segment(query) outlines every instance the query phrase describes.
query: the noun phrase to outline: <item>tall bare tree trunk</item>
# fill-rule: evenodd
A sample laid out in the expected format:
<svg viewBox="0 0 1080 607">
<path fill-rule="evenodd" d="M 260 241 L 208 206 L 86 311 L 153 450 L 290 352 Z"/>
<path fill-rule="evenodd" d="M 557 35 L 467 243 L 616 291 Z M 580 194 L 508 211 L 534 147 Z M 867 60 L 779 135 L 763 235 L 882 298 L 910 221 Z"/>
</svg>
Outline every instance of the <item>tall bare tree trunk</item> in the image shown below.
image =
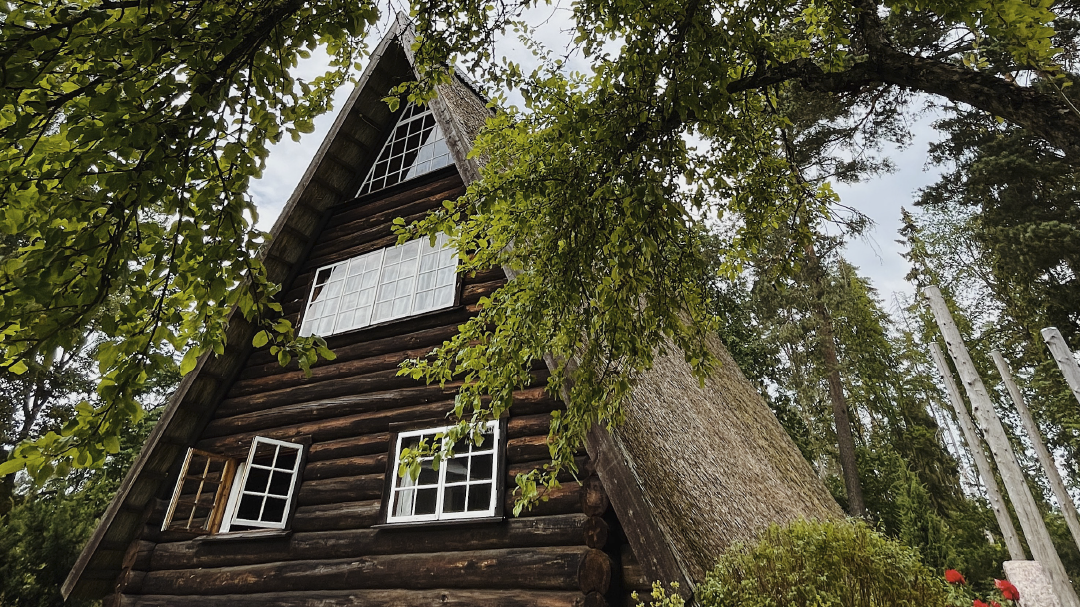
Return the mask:
<svg viewBox="0 0 1080 607">
<path fill-rule="evenodd" d="M 826 367 L 829 395 L 832 406 L 840 463 L 848 500 L 848 513 L 853 516 L 865 517 L 865 503 L 859 477 L 849 410 L 840 373 L 835 336 L 831 314 L 824 302 L 825 285 L 824 272 L 813 244 L 809 243 L 805 248 L 808 265 L 808 274 L 812 284 L 814 310 L 820 324 L 820 338 L 819 343 L 822 357 Z"/>
</svg>

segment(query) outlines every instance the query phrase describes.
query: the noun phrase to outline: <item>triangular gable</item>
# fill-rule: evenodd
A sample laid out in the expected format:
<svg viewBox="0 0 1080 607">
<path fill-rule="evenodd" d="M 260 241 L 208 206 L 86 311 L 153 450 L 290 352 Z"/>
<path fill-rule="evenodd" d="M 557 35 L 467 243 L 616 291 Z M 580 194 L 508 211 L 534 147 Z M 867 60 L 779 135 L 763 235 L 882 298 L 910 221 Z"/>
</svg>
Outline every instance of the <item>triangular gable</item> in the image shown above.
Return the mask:
<svg viewBox="0 0 1080 607">
<path fill-rule="evenodd" d="M 373 52 L 356 86 L 270 232 L 270 243 L 260 254 L 270 281 L 287 285 L 295 277 L 324 223 L 327 209 L 356 197 L 364 178 L 368 176 L 401 111 L 392 112 L 383 100 L 393 87 L 415 77 L 411 48 L 415 38 L 407 21 L 400 15 Z M 227 346 L 223 355 L 205 354 L 180 384 L 61 588 L 64 596 L 98 597 L 114 590 L 130 549 L 155 505 L 155 499 L 169 479 L 174 465 L 202 431 L 253 349 L 251 343 L 257 328 L 235 311 L 230 315 Z M 438 96 L 428 104 L 450 152 L 450 159 L 467 182 L 480 176 L 475 161 L 467 158 L 468 146 L 489 114 L 485 99 L 457 74 L 451 83 L 437 87 Z"/>
</svg>

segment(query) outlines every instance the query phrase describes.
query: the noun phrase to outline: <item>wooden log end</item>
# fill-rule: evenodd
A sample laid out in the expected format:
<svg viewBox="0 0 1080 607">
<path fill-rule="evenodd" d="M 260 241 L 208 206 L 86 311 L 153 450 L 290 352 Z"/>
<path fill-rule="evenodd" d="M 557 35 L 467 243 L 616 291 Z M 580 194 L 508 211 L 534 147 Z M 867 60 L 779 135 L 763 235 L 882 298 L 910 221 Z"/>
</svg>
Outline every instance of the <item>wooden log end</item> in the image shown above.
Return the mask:
<svg viewBox="0 0 1080 607">
<path fill-rule="evenodd" d="M 601 550 L 590 549 L 583 558 L 578 569 L 578 579 L 579 587 L 583 594 L 596 593 L 603 594 L 607 592 L 611 580 L 612 562 L 609 556 Z"/>
</svg>

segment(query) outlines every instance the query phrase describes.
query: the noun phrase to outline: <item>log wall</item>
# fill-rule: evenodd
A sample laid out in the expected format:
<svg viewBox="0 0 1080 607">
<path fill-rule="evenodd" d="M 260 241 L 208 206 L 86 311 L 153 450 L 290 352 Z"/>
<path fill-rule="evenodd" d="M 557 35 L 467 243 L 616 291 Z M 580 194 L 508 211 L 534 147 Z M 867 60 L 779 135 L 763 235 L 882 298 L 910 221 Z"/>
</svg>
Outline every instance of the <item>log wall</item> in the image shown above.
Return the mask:
<svg viewBox="0 0 1080 607">
<path fill-rule="evenodd" d="M 209 536 L 159 531 L 173 486 L 170 482 L 154 502 L 141 537 L 128 549 L 116 593 L 105 603 L 127 607 L 162 606 L 453 606 L 560 607 L 625 603 L 628 590 L 622 585 L 623 571 L 634 567 L 623 553 L 624 540 L 602 487 L 586 457 L 580 461 L 585 483 L 567 482 L 539 506 L 517 518 L 495 522 L 376 529 L 388 460 L 390 424 L 441 417 L 451 409 L 457 385 L 429 386 L 395 375 L 400 361 L 424 355 L 450 337 L 475 311 L 477 302 L 505 281 L 501 269 L 459 278 L 458 306 L 327 338 L 338 358 L 316 365 L 308 378 L 293 365 L 283 369 L 265 348 L 252 353 L 193 447 L 243 459 L 254 436 L 311 441 L 289 531 Z M 316 268 L 395 243 L 390 226 L 395 217 L 417 218 L 464 192 L 462 181 L 452 168 L 332 208 L 307 259 L 281 298 L 285 315 L 297 326 Z M 517 392 L 507 425 L 505 487 L 515 487 L 514 475 L 543 464 L 548 456 L 546 437 L 551 411 L 563 406 L 544 391 L 546 369 L 536 369 L 534 386 Z M 507 511 L 512 511 L 513 496 L 505 495 Z"/>
</svg>

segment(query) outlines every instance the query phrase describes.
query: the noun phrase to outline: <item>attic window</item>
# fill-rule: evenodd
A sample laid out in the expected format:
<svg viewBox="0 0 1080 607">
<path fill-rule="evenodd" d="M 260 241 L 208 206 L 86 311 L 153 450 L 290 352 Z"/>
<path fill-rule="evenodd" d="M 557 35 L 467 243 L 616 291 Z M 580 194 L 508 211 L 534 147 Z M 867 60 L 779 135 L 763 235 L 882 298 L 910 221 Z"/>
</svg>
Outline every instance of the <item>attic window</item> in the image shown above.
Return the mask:
<svg viewBox="0 0 1080 607">
<path fill-rule="evenodd" d="M 444 135 L 430 108 L 410 103 L 402 113 L 392 134 L 386 141 L 376 162 L 372 167 L 357 195 L 374 192 L 451 164 L 451 159 Z"/>
<path fill-rule="evenodd" d="M 317 270 L 301 325 L 300 336 L 316 334 L 327 336 L 387 321 L 432 311 L 453 305 L 456 293 L 456 275 L 457 257 L 445 234 L 439 234 L 433 247 L 427 238 L 416 239 L 400 245 L 384 248 L 328 266 Z"/>
<path fill-rule="evenodd" d="M 499 423 L 494 421 L 487 424 L 482 443 L 478 445 L 470 441 L 457 445 L 454 456 L 435 470 L 432 458 L 422 458 L 419 472 L 416 478 L 409 474 L 399 477 L 400 455 L 404 448 L 416 449 L 423 439 L 429 445 L 436 441 L 438 435 L 449 427 L 433 428 L 399 433 L 395 441 L 394 466 L 389 470 L 393 478 L 385 518 L 387 523 L 497 517 L 500 503 L 499 488 L 502 429 Z"/>
<path fill-rule="evenodd" d="M 299 478 L 304 445 L 262 437 L 254 437 L 246 462 L 240 462 L 232 458 L 195 449 L 188 450 L 162 529 L 174 531 L 187 531 L 201 534 L 234 531 L 246 528 L 283 529 L 286 525 Z"/>
</svg>

